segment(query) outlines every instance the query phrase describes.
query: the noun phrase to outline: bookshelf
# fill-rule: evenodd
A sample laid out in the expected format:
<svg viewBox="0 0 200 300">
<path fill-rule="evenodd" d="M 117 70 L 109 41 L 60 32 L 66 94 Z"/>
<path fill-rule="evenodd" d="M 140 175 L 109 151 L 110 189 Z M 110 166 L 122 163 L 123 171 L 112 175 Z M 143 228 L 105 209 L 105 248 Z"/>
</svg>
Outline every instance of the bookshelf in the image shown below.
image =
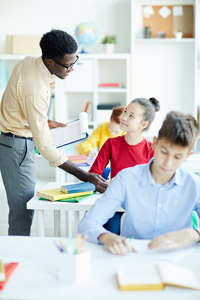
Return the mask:
<svg viewBox="0 0 200 300">
<path fill-rule="evenodd" d="M 55 99 L 56 97 L 55 106 L 56 118 L 62 121 L 76 118 L 79 113 L 84 110 L 86 104 L 89 100 L 91 103 L 91 110 L 89 114 L 89 124 L 94 125 L 98 119 L 100 123 L 108 120 L 98 118 L 97 104 L 114 103 L 120 103 L 120 105 L 125 105 L 131 101 L 130 90 L 130 75 L 131 63 L 130 54 L 114 54 L 110 55 L 106 54 L 80 54 L 79 60 L 74 69 L 74 70 L 67 79 L 63 81 L 57 78 L 55 88 Z M 122 87 L 97 87 L 101 83 L 122 83 Z"/>
<path fill-rule="evenodd" d="M 154 96 L 160 101 L 161 109 L 157 114 L 156 118 L 147 134 L 149 138 L 156 134 L 167 112 L 171 110 L 177 110 L 192 114 L 197 119 L 199 102 L 197 98 L 197 73 L 198 69 L 197 50 L 197 20 L 198 0 L 193 0 L 131 0 L 131 44 L 133 79 L 133 98 L 143 95 L 148 98 Z M 175 39 L 175 36 L 170 38 L 144 38 L 143 31 L 143 6 L 192 6 L 193 10 L 192 27 L 192 37 L 179 40 Z"/>
</svg>

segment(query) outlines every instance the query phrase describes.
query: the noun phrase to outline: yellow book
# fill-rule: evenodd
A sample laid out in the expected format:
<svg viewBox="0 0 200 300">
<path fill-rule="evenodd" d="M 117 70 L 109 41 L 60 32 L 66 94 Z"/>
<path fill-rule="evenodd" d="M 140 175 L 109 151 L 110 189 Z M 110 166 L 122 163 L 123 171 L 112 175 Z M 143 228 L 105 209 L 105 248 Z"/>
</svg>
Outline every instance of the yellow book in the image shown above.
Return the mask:
<svg viewBox="0 0 200 300">
<path fill-rule="evenodd" d="M 89 191 L 83 192 L 73 193 L 67 194 L 60 191 L 60 188 L 56 188 L 54 189 L 39 191 L 36 192 L 36 196 L 44 198 L 48 200 L 53 201 L 65 199 L 75 197 L 87 195 L 93 194 L 93 191 Z"/>
<path fill-rule="evenodd" d="M 123 266 L 117 270 L 116 274 L 117 282 L 118 286 L 121 291 L 146 290 L 159 290 L 164 289 L 165 285 L 169 285 L 179 287 L 200 290 L 200 282 L 196 276 L 191 270 L 175 265 L 176 264 L 162 262 L 155 265 L 146 263 L 147 264 L 136 264 L 132 266 Z"/>
<path fill-rule="evenodd" d="M 0 259 L 0 281 L 4 281 L 5 279 L 5 271 L 4 266 L 2 261 Z"/>
</svg>

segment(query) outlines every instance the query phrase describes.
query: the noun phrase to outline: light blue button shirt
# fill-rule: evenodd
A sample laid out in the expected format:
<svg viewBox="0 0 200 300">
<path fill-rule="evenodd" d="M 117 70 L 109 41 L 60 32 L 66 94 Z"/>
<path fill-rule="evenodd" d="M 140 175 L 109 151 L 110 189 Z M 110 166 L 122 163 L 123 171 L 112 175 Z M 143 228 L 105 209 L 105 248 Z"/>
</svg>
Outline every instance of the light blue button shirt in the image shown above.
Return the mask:
<svg viewBox="0 0 200 300">
<path fill-rule="evenodd" d="M 181 168 L 177 169 L 171 181 L 163 185 L 157 183 L 153 178 L 150 171 L 150 165 L 153 159 L 147 164 L 137 166 L 125 169 L 119 172 L 105 192 L 96 202 L 89 212 L 85 214 L 78 227 L 78 232 L 88 235 L 88 241 L 98 243 L 98 236 L 103 233 L 108 232 L 103 226 L 114 214 L 117 208 L 121 206 L 126 211 L 122 227 L 121 235 L 128 238 L 133 237 L 137 239 L 151 239 L 162 234 L 187 228 L 192 228 L 192 211 L 195 210 L 200 217 L 200 177 Z"/>
</svg>

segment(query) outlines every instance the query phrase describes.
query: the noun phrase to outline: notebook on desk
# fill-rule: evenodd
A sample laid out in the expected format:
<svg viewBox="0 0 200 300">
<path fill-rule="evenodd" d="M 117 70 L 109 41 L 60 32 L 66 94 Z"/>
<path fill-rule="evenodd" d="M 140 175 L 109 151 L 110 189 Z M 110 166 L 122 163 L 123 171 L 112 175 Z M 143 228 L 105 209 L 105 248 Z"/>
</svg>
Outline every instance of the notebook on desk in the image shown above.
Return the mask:
<svg viewBox="0 0 200 300">
<path fill-rule="evenodd" d="M 81 183 L 71 184 L 64 185 L 60 187 L 60 191 L 67 194 L 78 193 L 80 193 L 90 191 L 92 192 L 95 191 L 95 185 L 91 184 L 93 183 L 87 182 L 79 182 Z"/>
<path fill-rule="evenodd" d="M 63 202 L 74 203 L 78 203 L 86 199 L 93 194 L 89 194 L 84 196 L 73 197 L 62 199 L 57 200 L 56 202 Z M 43 198 L 39 198 L 39 200 L 46 201 L 50 201 L 47 199 Z"/>
<path fill-rule="evenodd" d="M 76 193 L 67 194 L 60 191 L 60 188 L 54 188 L 56 189 L 52 189 L 39 191 L 36 192 L 36 196 L 43 199 L 39 199 L 41 200 L 44 199 L 52 201 L 62 200 L 66 199 L 65 200 L 70 198 L 84 196 L 93 194 L 93 191 L 78 192 Z"/>
<path fill-rule="evenodd" d="M 176 265 L 171 263 L 162 263 L 164 262 L 153 265 L 154 264 L 138 263 L 132 266 L 122 266 L 117 269 L 116 276 L 118 286 L 121 291 L 146 290 L 158 290 L 163 289 L 167 285 L 171 285 L 173 286 L 200 290 L 200 281 L 196 276 L 193 271 Z"/>
</svg>

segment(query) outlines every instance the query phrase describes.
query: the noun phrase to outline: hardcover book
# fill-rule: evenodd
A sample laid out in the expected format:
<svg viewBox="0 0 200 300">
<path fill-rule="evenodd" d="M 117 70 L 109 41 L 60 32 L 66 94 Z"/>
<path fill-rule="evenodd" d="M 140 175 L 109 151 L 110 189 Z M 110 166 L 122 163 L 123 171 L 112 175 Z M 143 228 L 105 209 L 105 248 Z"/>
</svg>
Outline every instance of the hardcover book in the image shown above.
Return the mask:
<svg viewBox="0 0 200 300">
<path fill-rule="evenodd" d="M 146 263 L 147 264 L 139 264 L 131 266 L 124 266 L 118 269 L 116 274 L 117 282 L 118 286 L 121 291 L 144 290 L 159 290 L 164 289 L 165 286 L 168 285 L 185 288 L 194 289 L 200 290 L 200 282 L 194 273 L 190 270 L 171 263 L 162 262 L 154 265 Z"/>
<path fill-rule="evenodd" d="M 54 189 L 39 191 L 36 192 L 36 196 L 47 199 L 47 200 L 54 201 L 64 199 L 75 197 L 89 195 L 93 193 L 92 191 L 80 192 L 68 194 L 64 193 L 60 191 L 60 188 L 56 188 Z"/>
<path fill-rule="evenodd" d="M 91 191 L 91 192 L 95 191 L 95 185 L 91 184 L 93 183 L 87 182 L 82 182 L 80 183 L 74 184 L 70 184 L 64 185 L 60 187 L 60 191 L 65 192 L 63 193 L 69 194 L 81 192 Z"/>
</svg>

